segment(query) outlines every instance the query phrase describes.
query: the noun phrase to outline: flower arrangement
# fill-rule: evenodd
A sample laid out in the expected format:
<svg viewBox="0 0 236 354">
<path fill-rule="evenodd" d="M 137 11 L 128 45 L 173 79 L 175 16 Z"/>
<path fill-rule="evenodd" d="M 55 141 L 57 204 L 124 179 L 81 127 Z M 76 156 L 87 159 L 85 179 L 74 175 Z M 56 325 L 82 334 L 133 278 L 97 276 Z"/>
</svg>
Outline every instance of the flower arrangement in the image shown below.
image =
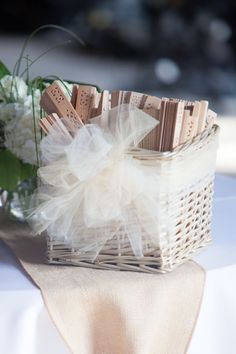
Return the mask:
<svg viewBox="0 0 236 354">
<path fill-rule="evenodd" d="M 12 213 L 19 217 L 23 217 L 22 212 L 27 195 L 30 195 L 36 187 L 36 174 L 37 170 L 40 165 L 40 159 L 39 144 L 43 135 L 39 125 L 39 120 L 43 117 L 44 113 L 40 106 L 40 99 L 46 87 L 54 80 L 58 80 L 62 89 L 67 96 L 71 96 L 72 84 L 62 80 L 55 76 L 30 78 L 29 71 L 31 65 L 49 51 L 47 50 L 37 58 L 31 61 L 25 53 L 26 48 L 29 42 L 36 33 L 43 29 L 50 27 L 61 30 L 65 32 L 80 42 L 83 43 L 73 32 L 55 25 L 46 25 L 38 28 L 27 38 L 23 46 L 19 57 L 12 72 L 0 60 L 0 206 L 9 213 L 14 209 L 19 210 Z M 65 44 L 71 41 L 63 42 Z M 22 70 L 23 63 L 25 64 Z"/>
<path fill-rule="evenodd" d="M 38 128 L 37 121 L 40 116 L 40 110 L 39 105 L 41 90 L 32 82 L 28 82 L 21 77 L 11 74 L 4 64 L 0 62 L 0 156 L 0 185 L 1 203 L 4 210 L 10 211 L 12 206 L 13 200 L 21 200 L 21 196 L 25 195 L 26 191 L 34 188 L 34 180 L 36 168 L 39 164 L 38 157 L 37 145 L 40 138 L 40 131 Z"/>
</svg>

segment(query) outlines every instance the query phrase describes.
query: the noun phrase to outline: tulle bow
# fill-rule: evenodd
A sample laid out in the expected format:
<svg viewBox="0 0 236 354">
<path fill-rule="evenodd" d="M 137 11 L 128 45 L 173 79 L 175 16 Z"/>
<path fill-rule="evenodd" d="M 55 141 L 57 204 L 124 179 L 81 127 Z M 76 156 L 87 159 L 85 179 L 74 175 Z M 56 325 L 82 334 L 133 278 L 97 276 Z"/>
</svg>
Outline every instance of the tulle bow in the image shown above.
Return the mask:
<svg viewBox="0 0 236 354">
<path fill-rule="evenodd" d="M 136 148 L 141 140 L 158 124 L 156 120 L 137 108 L 125 104 L 109 111 L 106 122 L 100 116 L 78 130 L 73 138 L 55 130 L 42 140 L 41 149 L 44 166 L 39 168 L 38 173 L 42 183 L 37 195 L 39 204 L 32 214 L 35 230 L 38 234 L 46 230 L 51 237 L 57 240 L 63 240 L 72 245 L 78 245 L 81 252 L 86 252 L 90 254 L 92 260 L 94 260 L 106 242 L 119 233 L 121 229 L 126 233 L 130 242 L 134 253 L 137 257 L 142 256 L 142 232 L 146 232 L 151 237 L 158 234 L 156 217 L 159 207 L 155 190 L 157 190 L 158 178 L 153 169 L 142 164 L 140 160 L 133 157 L 132 150 Z"/>
</svg>

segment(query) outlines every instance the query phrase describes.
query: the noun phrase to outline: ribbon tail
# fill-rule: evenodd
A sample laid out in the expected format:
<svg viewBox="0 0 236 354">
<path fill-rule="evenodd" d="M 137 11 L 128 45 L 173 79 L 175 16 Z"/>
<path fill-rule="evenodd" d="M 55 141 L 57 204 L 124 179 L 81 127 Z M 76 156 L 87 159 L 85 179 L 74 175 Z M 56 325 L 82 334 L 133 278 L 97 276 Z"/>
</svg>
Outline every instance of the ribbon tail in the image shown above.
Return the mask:
<svg viewBox="0 0 236 354">
<path fill-rule="evenodd" d="M 133 208 L 126 208 L 125 216 L 125 220 L 124 227 L 131 245 L 131 247 L 136 257 L 142 257 L 143 255 L 142 248 L 142 229 L 138 218 L 136 213 Z"/>
<path fill-rule="evenodd" d="M 120 224 L 118 225 L 119 224 L 115 225 L 117 226 L 111 225 L 110 228 L 108 224 L 106 228 L 103 227 L 99 228 L 84 228 L 82 233 L 80 233 L 79 242 L 79 251 L 82 255 L 84 253 L 85 258 L 89 261 L 94 262 L 97 258 L 103 249 L 105 247 L 107 242 L 113 238 L 117 234 L 119 229 L 120 229 Z M 78 245 L 78 240 L 75 240 L 76 244 Z"/>
</svg>

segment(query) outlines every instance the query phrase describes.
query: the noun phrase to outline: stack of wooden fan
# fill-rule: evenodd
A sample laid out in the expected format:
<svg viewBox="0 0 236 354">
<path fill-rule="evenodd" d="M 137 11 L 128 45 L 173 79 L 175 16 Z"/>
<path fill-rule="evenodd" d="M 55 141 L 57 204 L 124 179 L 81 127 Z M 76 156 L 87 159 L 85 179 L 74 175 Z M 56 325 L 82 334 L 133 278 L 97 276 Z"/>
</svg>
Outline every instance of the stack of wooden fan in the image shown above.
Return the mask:
<svg viewBox="0 0 236 354">
<path fill-rule="evenodd" d="M 159 125 L 143 140 L 140 146 L 143 148 L 162 152 L 171 150 L 200 134 L 206 129 L 210 130 L 215 122 L 216 114 L 208 108 L 208 101 L 189 101 L 170 98 L 160 98 L 140 93 L 127 91 L 113 91 L 110 93 L 106 89 L 100 94 L 95 87 L 86 85 L 73 85 L 70 102 L 64 92 L 66 90 L 59 81 L 56 81 L 46 89 L 41 100 L 41 105 L 47 114 L 47 116 L 41 120 L 40 125 L 47 134 L 54 121 L 58 121 L 62 118 L 67 119 L 68 125 L 71 129 L 71 132 L 82 125 L 87 123 L 90 119 L 101 115 L 105 122 L 108 117 L 109 110 L 121 104 L 127 104 L 134 105 L 159 121 Z"/>
</svg>

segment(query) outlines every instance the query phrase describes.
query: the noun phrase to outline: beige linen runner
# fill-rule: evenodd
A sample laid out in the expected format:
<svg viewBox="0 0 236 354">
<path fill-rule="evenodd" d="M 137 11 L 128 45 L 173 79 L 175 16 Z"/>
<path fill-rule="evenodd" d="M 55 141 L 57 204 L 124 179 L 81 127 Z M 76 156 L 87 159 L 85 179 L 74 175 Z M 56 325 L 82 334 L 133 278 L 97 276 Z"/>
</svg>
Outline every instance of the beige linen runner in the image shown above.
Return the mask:
<svg viewBox="0 0 236 354">
<path fill-rule="evenodd" d="M 45 255 L 46 242 L 42 237 L 31 238 L 28 226 L 15 222 L 7 221 L 0 217 L 0 237 L 8 244 L 20 261 L 23 267 L 41 290 L 45 304 L 54 323 L 73 354 L 182 354 L 186 353 L 197 319 L 204 287 L 205 272 L 199 265 L 191 261 L 181 266 L 171 273 L 163 275 L 96 270 L 70 266 L 57 266 L 45 264 Z"/>
</svg>

